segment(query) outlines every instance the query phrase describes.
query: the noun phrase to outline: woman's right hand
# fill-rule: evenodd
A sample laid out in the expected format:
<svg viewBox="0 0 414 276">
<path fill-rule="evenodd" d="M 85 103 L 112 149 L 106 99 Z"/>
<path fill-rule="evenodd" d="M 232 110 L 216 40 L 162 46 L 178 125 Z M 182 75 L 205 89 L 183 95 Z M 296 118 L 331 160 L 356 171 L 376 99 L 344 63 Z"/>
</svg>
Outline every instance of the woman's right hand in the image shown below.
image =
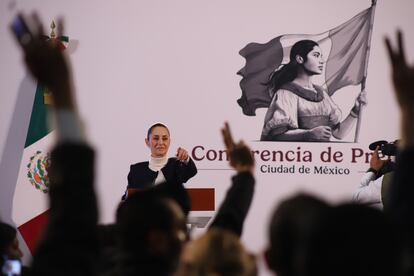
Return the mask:
<svg viewBox="0 0 414 276">
<path fill-rule="evenodd" d="M 332 135 L 332 131 L 330 127 L 326 126 L 319 126 L 309 130 L 308 134 L 307 132 L 309 142 L 310 141 L 329 141 L 329 140 Z"/>
</svg>

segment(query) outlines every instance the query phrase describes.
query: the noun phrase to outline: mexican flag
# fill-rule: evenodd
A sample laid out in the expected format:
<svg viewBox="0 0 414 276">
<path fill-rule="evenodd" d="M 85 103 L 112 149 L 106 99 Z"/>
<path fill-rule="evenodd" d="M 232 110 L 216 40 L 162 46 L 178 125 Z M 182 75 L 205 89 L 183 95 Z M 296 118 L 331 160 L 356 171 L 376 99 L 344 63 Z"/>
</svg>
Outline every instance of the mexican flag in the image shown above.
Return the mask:
<svg viewBox="0 0 414 276">
<path fill-rule="evenodd" d="M 361 83 L 366 76 L 366 71 L 368 60 L 371 32 L 374 18 L 375 4 L 375 0 L 372 6 L 356 15 L 346 22 L 328 31 L 318 34 L 287 34 L 276 37 L 264 44 L 256 43 L 250 43 L 240 50 L 239 54 L 246 59 L 245 66 L 236 73 L 242 76 L 240 83 L 242 94 L 241 98 L 237 101 L 245 115 L 254 116 L 257 108 L 267 107 L 270 105 L 272 98 L 265 83 L 269 82 L 269 76 L 274 72 L 289 62 L 290 49 L 297 42 L 301 40 L 312 40 L 318 43 L 322 51 L 323 56 L 327 57 L 326 63 L 325 74 L 315 78 L 315 83 L 325 87 L 329 95 L 331 95 L 341 88 L 350 85 L 356 85 Z"/>
<path fill-rule="evenodd" d="M 28 130 L 17 181 L 13 200 L 12 217 L 16 226 L 24 239 L 30 251 L 33 252 L 37 240 L 40 235 L 47 218 L 48 200 L 47 195 L 49 188 L 49 183 L 47 171 L 49 164 L 49 149 L 52 145 L 54 140 L 54 132 L 48 126 L 48 112 L 49 96 L 42 87 L 38 84 L 34 101 Z"/>
</svg>

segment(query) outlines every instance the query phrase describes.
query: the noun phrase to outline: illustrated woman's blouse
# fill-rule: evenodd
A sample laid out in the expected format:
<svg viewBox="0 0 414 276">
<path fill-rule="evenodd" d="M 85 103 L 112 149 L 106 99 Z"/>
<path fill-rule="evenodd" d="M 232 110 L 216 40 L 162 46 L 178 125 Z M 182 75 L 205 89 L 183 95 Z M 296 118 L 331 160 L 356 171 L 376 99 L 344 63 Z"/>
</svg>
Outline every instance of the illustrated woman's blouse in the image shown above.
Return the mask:
<svg viewBox="0 0 414 276">
<path fill-rule="evenodd" d="M 282 134 L 289 130 L 298 129 L 311 129 L 318 126 L 328 126 L 335 130 L 341 120 L 341 111 L 328 94 L 320 87 L 315 85 L 313 89 L 305 88 L 293 83 L 287 83 L 280 88 L 274 96 L 265 117 L 265 121 L 262 133 L 262 140 L 271 133 L 272 136 Z"/>
</svg>

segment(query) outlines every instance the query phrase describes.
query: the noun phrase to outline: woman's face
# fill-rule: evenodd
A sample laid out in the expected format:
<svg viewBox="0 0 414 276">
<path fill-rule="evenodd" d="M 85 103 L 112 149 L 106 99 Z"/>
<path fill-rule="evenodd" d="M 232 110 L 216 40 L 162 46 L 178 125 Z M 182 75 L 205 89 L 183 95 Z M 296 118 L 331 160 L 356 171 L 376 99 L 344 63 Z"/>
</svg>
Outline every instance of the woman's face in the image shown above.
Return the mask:
<svg viewBox="0 0 414 276">
<path fill-rule="evenodd" d="M 170 136 L 168 130 L 164 127 L 158 126 L 153 128 L 150 136 L 149 140 L 145 138 L 147 146 L 150 148 L 152 157 L 161 157 L 165 156 L 168 152 L 168 151 L 170 144 Z"/>
<path fill-rule="evenodd" d="M 303 65 L 306 71 L 312 75 L 317 75 L 321 74 L 323 70 L 324 62 L 321 50 L 318 46 L 314 46 L 314 48 L 307 55 L 307 59 L 304 63 Z"/>
</svg>

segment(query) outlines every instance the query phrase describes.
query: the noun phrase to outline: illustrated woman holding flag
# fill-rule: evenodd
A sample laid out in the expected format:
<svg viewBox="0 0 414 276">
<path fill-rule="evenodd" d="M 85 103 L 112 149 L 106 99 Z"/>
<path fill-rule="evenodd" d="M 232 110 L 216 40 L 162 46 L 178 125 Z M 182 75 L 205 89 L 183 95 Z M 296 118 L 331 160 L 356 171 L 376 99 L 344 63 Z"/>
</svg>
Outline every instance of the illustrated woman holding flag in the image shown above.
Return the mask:
<svg viewBox="0 0 414 276">
<path fill-rule="evenodd" d="M 266 114 L 261 139 L 263 141 L 330 141 L 332 136 L 338 139 L 343 139 L 357 120 L 359 112 L 361 106 L 366 104 L 366 92 L 361 92 L 358 96 L 352 109 L 347 117 L 341 121 L 342 112 L 323 88 L 312 83 L 313 76 L 322 74 L 325 61 L 319 46 L 315 41 L 309 40 L 302 40 L 295 43 L 291 49 L 289 63 L 272 73 L 267 84 L 272 98 L 271 103 Z"/>
</svg>

